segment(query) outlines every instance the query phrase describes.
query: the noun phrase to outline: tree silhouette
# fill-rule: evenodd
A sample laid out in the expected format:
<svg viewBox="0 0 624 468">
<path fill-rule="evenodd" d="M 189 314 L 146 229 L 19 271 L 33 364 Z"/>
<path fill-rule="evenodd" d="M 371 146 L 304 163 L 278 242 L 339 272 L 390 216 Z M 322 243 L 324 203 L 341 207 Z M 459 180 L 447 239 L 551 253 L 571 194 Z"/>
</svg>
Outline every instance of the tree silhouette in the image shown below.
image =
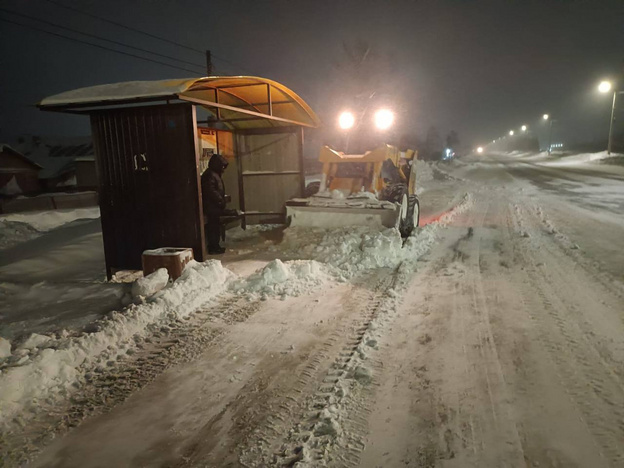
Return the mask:
<svg viewBox="0 0 624 468">
<path fill-rule="evenodd" d="M 453 130 L 447 135 L 446 140 L 446 146 L 449 148 L 456 148 L 459 144 L 460 140 L 458 135 L 456 131 Z"/>
</svg>

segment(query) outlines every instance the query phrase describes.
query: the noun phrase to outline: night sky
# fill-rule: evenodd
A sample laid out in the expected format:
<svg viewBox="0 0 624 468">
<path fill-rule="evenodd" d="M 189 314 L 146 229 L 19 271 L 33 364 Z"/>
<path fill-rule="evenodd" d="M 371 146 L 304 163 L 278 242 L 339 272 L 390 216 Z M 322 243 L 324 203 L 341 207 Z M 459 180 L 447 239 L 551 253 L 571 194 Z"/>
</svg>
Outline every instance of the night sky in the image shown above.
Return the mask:
<svg viewBox="0 0 624 468">
<path fill-rule="evenodd" d="M 336 64 L 341 62 L 344 42 L 367 41 L 377 52 L 392 56 L 396 66 L 390 73 L 402 95 L 403 112 L 399 117 L 403 130 L 424 135 L 431 124 L 437 126 L 443 134 L 454 128 L 464 144 L 474 145 L 485 142 L 525 123 L 534 128 L 545 111 L 558 118 L 559 138 L 567 143 L 606 138 L 611 98 L 597 93 L 596 84 L 604 77 L 615 77 L 624 70 L 624 0 L 563 1 L 547 0 L 500 1 L 456 0 L 420 1 L 298 1 L 185 1 L 53 0 L 62 4 L 202 50 L 209 49 L 215 54 L 214 67 L 219 74 L 252 74 L 280 81 L 305 98 L 327 126 L 333 126 L 341 92 L 341 76 Z M 135 33 L 65 9 L 47 0 L 4 0 L 0 8 L 185 60 L 198 65 L 181 64 L 154 55 L 149 58 L 198 71 L 194 73 L 117 54 L 0 21 L 0 113 L 0 141 L 10 142 L 22 134 L 51 135 L 89 135 L 88 118 L 41 112 L 32 106 L 42 98 L 74 88 L 130 80 L 148 80 L 202 76 L 205 60 L 202 54 Z M 0 18 L 25 24 L 138 55 L 145 54 L 0 11 Z"/>
</svg>

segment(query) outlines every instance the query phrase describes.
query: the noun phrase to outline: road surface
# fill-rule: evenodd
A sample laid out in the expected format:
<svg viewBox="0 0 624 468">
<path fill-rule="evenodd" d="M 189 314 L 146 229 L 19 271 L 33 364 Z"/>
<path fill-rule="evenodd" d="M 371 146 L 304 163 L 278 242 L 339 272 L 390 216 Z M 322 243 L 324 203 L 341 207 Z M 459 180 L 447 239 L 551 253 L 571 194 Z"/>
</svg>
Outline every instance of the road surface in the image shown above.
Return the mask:
<svg viewBox="0 0 624 468">
<path fill-rule="evenodd" d="M 239 467 L 289 466 L 308 467 L 624 467 L 624 173 L 610 166 L 546 166 L 502 155 L 486 155 L 479 159 L 441 167 L 421 199 L 424 223 L 434 223 L 461 200 L 470 199 L 466 209 L 436 231 L 436 241 L 414 269 L 378 269 L 301 296 L 252 300 L 224 294 L 217 305 L 202 310 L 178 326 L 158 334 L 128 362 L 119 365 L 114 372 L 93 375 L 69 403 L 6 439 L 13 453 L 31 457 L 34 467 Z M 251 247 L 244 260 L 226 257 L 224 262 L 239 273 L 249 273 L 267 261 Z"/>
</svg>

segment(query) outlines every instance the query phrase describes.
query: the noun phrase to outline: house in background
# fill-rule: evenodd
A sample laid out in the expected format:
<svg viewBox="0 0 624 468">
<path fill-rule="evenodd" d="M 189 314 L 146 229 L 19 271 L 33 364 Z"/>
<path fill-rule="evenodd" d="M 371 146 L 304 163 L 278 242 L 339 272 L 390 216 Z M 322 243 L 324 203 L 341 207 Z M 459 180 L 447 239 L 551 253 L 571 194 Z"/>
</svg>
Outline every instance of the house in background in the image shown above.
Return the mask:
<svg viewBox="0 0 624 468">
<path fill-rule="evenodd" d="M 95 190 L 97 183 L 93 145 L 90 137 L 47 137 L 29 136 L 18 139 L 17 148 L 30 160 L 43 168 L 39 174 L 42 189 L 47 192 L 85 190 Z"/>
<path fill-rule="evenodd" d="M 90 190 L 97 191 L 98 188 L 97 175 L 95 163 L 95 155 L 83 156 L 76 158 L 75 163 L 76 185 L 79 190 Z"/>
<path fill-rule="evenodd" d="M 10 146 L 4 144 L 0 144 L 0 195 L 5 196 L 13 196 L 40 192 L 42 188 L 39 175 L 42 170 L 42 166 L 32 161 L 24 155 Z"/>
</svg>

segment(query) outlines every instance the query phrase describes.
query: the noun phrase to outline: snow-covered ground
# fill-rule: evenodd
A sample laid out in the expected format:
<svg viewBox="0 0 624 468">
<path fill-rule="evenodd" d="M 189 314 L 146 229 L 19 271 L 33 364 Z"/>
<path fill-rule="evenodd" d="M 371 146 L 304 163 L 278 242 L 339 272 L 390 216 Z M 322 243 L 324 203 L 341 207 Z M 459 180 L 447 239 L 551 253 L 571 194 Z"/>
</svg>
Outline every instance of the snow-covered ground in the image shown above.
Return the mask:
<svg viewBox="0 0 624 468">
<path fill-rule="evenodd" d="M 41 234 L 78 220 L 87 219 L 94 219 L 100 217 L 99 207 L 94 207 L 90 208 L 83 208 L 60 210 L 56 210 L 33 212 L 15 213 L 0 215 L 0 249 L 4 249 L 37 237 Z"/>
<path fill-rule="evenodd" d="M 531 155 L 487 155 L 436 167 L 419 161 L 422 225 L 404 244 L 396 231 L 359 228 L 332 230 L 268 227 L 231 232 L 221 262 L 192 263 L 180 279 L 165 284 L 162 272 L 144 280 L 134 291 L 115 289 L 119 301 L 135 302 L 83 327 L 26 335 L 12 341 L 11 357 L 4 360 L 0 375 L 0 416 L 5 426 L 1 455 L 12 464 L 34 459 L 32 466 L 461 466 L 618 466 L 624 455 L 621 409 L 624 405 L 624 278 L 623 223 L 616 213 L 624 205 L 624 176 L 611 166 L 590 163 L 554 167 L 531 160 Z M 95 240 L 85 226 L 72 227 L 87 246 Z M 18 261 L 13 267 L 27 277 L 32 266 Z M 27 291 L 15 289 L 14 295 L 26 297 Z"/>
<path fill-rule="evenodd" d="M 508 154 L 508 156 L 517 160 L 542 164 L 548 166 L 568 166 L 581 165 L 589 163 L 604 163 L 609 164 L 610 162 L 617 163 L 624 155 L 615 153 L 609 154 L 606 151 L 591 153 L 552 152 L 550 155 L 547 151 L 537 153 L 516 151 Z M 505 153 L 498 153 L 499 156 Z"/>
</svg>

